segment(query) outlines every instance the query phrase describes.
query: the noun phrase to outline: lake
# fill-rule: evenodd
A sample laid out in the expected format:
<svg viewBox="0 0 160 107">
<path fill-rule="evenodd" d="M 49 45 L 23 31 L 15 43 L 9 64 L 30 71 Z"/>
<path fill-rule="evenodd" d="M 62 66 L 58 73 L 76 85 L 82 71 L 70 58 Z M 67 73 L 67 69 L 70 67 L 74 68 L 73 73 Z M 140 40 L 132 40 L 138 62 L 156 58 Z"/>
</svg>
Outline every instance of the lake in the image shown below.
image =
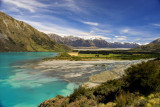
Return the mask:
<svg viewBox="0 0 160 107">
<path fill-rule="evenodd" d="M 45 75 L 43 75 L 43 72 L 34 73 L 32 73 L 37 71 L 31 67 L 43 58 L 48 57 L 52 57 L 57 55 L 57 53 L 51 52 L 8 52 L 6 53 L 0 53 L 0 107 L 36 107 L 42 102 L 46 100 L 54 97 L 59 94 L 65 96 L 66 96 L 72 93 L 74 89 L 77 85 L 73 83 L 70 83 L 58 78 L 54 77 L 49 77 Z"/>
</svg>

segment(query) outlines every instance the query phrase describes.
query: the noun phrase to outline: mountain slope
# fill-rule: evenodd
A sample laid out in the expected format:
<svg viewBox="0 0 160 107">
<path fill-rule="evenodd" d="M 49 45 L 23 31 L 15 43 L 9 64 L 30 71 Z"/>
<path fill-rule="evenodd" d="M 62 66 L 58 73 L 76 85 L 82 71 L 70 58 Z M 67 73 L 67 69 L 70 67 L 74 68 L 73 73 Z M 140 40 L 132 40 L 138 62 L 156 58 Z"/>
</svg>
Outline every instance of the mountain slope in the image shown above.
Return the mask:
<svg viewBox="0 0 160 107">
<path fill-rule="evenodd" d="M 45 34 L 35 29 L 31 26 L 21 21 L 16 20 L 13 18 L 9 16 L 2 12 L 0 12 L 0 52 L 13 51 L 59 51 L 70 50 L 70 48 L 64 45 L 57 43 L 52 40 Z"/>
<path fill-rule="evenodd" d="M 158 39 L 157 39 L 150 43 L 146 45 L 140 46 L 132 50 L 141 51 L 147 51 L 156 52 L 160 52 L 160 38 Z"/>
<path fill-rule="evenodd" d="M 112 43 L 108 42 L 103 39 L 90 39 L 86 40 L 82 38 L 79 37 L 69 36 L 62 37 L 58 35 L 54 34 L 49 34 L 48 36 L 55 41 L 59 43 L 74 47 L 91 47 L 106 48 L 134 48 L 140 45 L 136 44 L 137 43 L 124 43 L 116 42 Z"/>
</svg>

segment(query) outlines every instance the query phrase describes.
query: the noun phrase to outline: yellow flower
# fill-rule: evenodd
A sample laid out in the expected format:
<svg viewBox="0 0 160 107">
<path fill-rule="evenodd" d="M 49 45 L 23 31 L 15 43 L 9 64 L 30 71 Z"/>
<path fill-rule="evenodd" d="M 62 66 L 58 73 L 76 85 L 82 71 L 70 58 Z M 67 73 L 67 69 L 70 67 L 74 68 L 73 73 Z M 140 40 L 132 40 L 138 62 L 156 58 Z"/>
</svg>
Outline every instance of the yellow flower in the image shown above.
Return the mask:
<svg viewBox="0 0 160 107">
<path fill-rule="evenodd" d="M 154 99 L 151 99 L 147 101 L 152 104 L 156 104 L 156 101 Z"/>
<path fill-rule="evenodd" d="M 154 96 L 154 94 L 151 94 L 147 97 L 149 98 L 153 98 Z"/>
<path fill-rule="evenodd" d="M 112 107 L 116 106 L 116 103 L 110 102 L 108 102 L 105 107 Z"/>
<path fill-rule="evenodd" d="M 145 107 L 151 107 L 153 106 L 149 103 L 147 103 Z"/>
<path fill-rule="evenodd" d="M 140 98 L 140 100 L 144 100 L 145 99 L 142 95 Z"/>
</svg>

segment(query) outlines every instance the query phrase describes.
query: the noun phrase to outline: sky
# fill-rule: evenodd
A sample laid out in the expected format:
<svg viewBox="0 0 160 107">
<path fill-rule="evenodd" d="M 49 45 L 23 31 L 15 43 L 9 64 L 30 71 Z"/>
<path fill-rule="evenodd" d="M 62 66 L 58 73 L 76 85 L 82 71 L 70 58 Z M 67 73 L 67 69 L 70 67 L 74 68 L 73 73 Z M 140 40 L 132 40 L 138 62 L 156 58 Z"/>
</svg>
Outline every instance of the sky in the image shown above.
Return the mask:
<svg viewBox="0 0 160 107">
<path fill-rule="evenodd" d="M 100 38 L 104 39 L 109 42 L 134 42 L 142 44 L 148 43 L 160 37 L 160 0 L 0 0 L 0 11 L 1 11 L 15 18 L 15 19 L 23 21 L 31 25 L 40 31 L 46 33 L 54 33 L 63 36 L 71 36 L 69 35 L 81 37 L 86 39 L 95 38 Z"/>
</svg>

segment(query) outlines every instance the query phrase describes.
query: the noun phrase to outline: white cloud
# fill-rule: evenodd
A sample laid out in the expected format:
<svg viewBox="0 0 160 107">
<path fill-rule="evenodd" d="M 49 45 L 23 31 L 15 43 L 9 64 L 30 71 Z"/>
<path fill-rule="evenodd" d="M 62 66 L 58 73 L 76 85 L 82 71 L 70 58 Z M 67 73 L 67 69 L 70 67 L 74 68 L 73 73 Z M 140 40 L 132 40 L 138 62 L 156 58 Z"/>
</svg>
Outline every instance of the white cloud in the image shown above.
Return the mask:
<svg viewBox="0 0 160 107">
<path fill-rule="evenodd" d="M 105 29 L 93 28 L 93 31 L 98 32 L 100 34 L 104 34 L 112 32 L 111 31 L 111 30 L 106 29 L 104 30 Z"/>
<path fill-rule="evenodd" d="M 113 36 L 116 37 L 112 40 L 117 41 L 122 41 L 127 40 L 127 37 L 125 36 Z"/>
<path fill-rule="evenodd" d="M 74 0 L 59 0 L 57 1 L 53 0 L 45 2 L 41 2 L 40 0 L 2 0 L 2 2 L 6 7 L 5 9 L 12 11 L 13 11 L 15 10 L 10 10 L 10 7 L 14 7 L 18 9 L 19 9 L 20 12 L 22 8 L 23 9 L 27 10 L 32 13 L 39 12 L 48 12 L 52 13 L 61 14 L 67 12 L 68 15 L 68 11 L 69 11 L 73 12 L 77 14 L 81 13 L 85 13 L 85 14 L 89 12 L 83 9 L 85 8 L 81 7 L 84 5 L 84 2 L 82 6 L 81 2 L 78 2 Z M 70 14 L 72 14 L 71 12 Z"/>
<path fill-rule="evenodd" d="M 87 11 L 82 10 L 84 9 L 79 6 L 81 5 L 76 3 L 77 1 L 75 3 L 75 0 L 63 0 L 61 1 L 57 1 L 51 4 L 50 8 L 57 9 L 59 8 L 62 9 L 71 11 L 75 13 L 81 12 L 85 13 Z"/>
<path fill-rule="evenodd" d="M 138 36 L 148 36 L 152 35 L 148 32 L 144 31 L 140 31 L 136 29 L 137 30 L 129 28 L 124 28 L 126 29 L 122 29 L 118 32 L 120 32 L 120 34 L 126 34 L 130 36 L 132 35 L 133 37 L 133 35 Z"/>
<path fill-rule="evenodd" d="M 128 27 L 127 29 L 123 29 L 122 28 L 121 33 L 128 33 L 129 31 Z"/>
<path fill-rule="evenodd" d="M 2 0 L 3 3 L 13 6 L 17 6 L 15 7 L 25 9 L 33 13 L 39 8 L 43 8 L 47 7 L 47 5 L 39 2 L 36 0 Z"/>
<path fill-rule="evenodd" d="M 88 25 L 97 26 L 100 24 L 96 22 L 89 22 L 83 21 L 81 22 Z"/>
<path fill-rule="evenodd" d="M 160 24 L 153 24 L 151 25 L 156 26 L 160 27 Z"/>
<path fill-rule="evenodd" d="M 114 36 L 117 38 L 126 38 L 126 36 Z"/>
</svg>

